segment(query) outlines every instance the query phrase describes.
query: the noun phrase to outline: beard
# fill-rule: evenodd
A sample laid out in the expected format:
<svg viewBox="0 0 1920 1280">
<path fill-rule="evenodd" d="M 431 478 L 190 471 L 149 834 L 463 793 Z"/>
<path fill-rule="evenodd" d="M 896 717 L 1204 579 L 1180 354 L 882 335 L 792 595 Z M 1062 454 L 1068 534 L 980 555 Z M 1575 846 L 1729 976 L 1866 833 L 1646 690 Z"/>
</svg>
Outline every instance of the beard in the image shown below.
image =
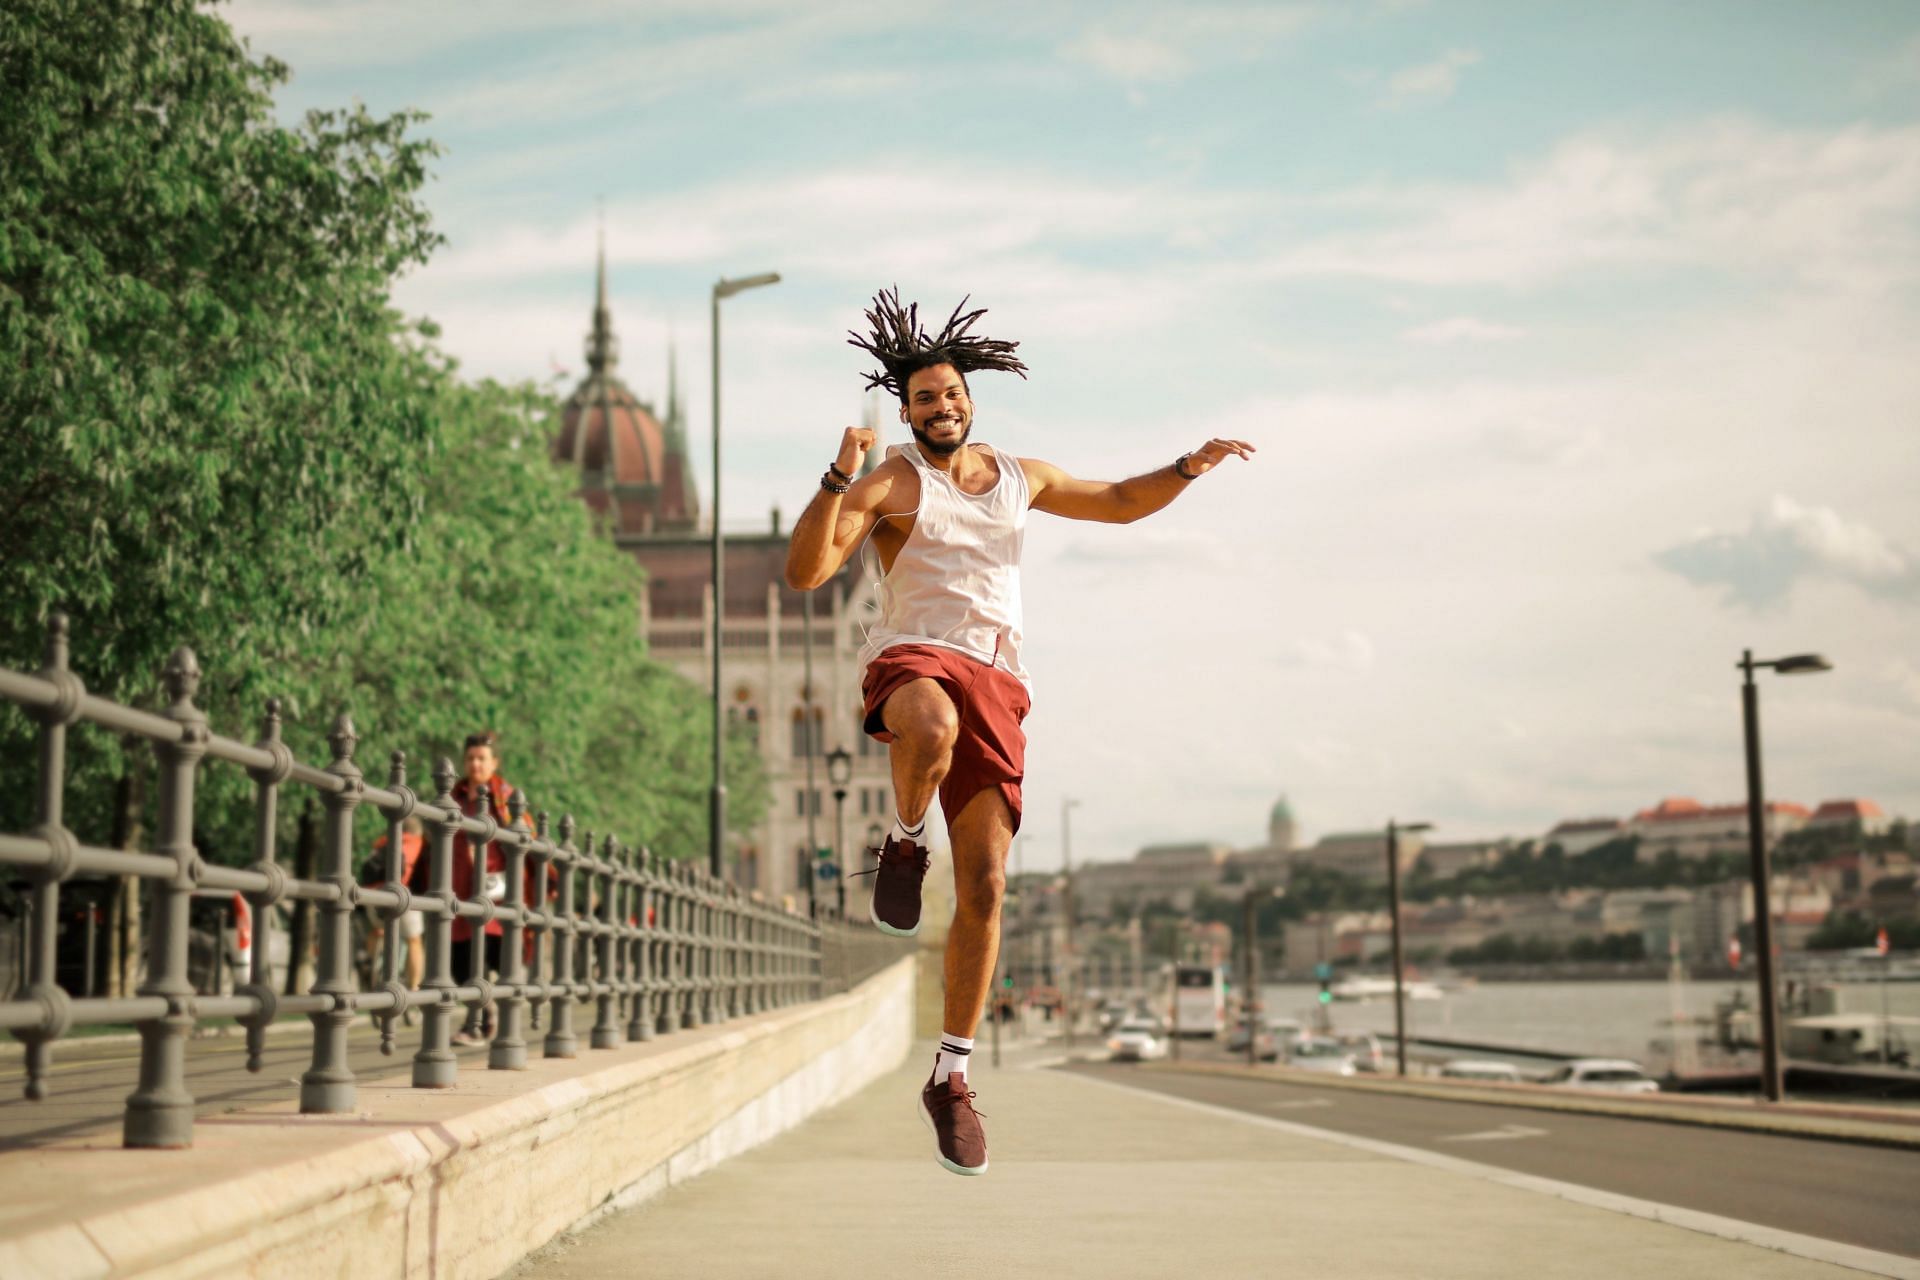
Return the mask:
<svg viewBox="0 0 1920 1280">
<path fill-rule="evenodd" d="M 949 457 L 958 452 L 967 442 L 971 429 L 971 418 L 965 421 L 957 438 L 949 442 L 940 442 L 933 439 L 918 426 L 910 426 L 912 435 L 922 448 L 931 456 L 942 458 Z"/>
</svg>

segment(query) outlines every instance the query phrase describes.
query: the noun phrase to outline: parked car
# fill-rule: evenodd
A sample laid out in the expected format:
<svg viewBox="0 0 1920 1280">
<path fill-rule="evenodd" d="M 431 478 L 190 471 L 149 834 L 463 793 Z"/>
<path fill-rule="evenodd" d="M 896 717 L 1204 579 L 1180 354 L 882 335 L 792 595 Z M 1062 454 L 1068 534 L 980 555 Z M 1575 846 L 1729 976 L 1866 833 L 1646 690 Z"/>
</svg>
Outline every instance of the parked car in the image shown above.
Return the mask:
<svg viewBox="0 0 1920 1280">
<path fill-rule="evenodd" d="M 1542 1083 L 1556 1086 L 1635 1094 L 1659 1093 L 1659 1083 L 1647 1076 L 1640 1064 L 1624 1059 L 1575 1059 L 1564 1063 L 1543 1078 Z"/>
<path fill-rule="evenodd" d="M 1384 1069 L 1384 1058 L 1381 1044 L 1373 1033 L 1365 1031 L 1335 1032 L 1333 1036 L 1336 1042 L 1353 1054 L 1357 1070 L 1366 1073 L 1378 1073 Z"/>
<path fill-rule="evenodd" d="M 1134 1062 L 1151 1060 L 1166 1056 L 1166 1045 L 1154 1023 L 1144 1020 L 1128 1020 L 1116 1027 L 1106 1042 L 1112 1062 Z"/>
<path fill-rule="evenodd" d="M 1287 1058 L 1288 1065 L 1308 1071 L 1341 1076 L 1354 1076 L 1358 1070 L 1353 1052 L 1331 1037 L 1314 1035 L 1301 1035 L 1292 1039 L 1288 1045 Z"/>
<path fill-rule="evenodd" d="M 1250 1038 L 1257 1036 L 1254 1052 L 1259 1061 L 1277 1061 L 1280 1055 L 1280 1041 L 1262 1020 L 1252 1026 L 1244 1019 L 1235 1025 L 1226 1042 L 1226 1049 L 1231 1054 L 1244 1056 L 1248 1050 Z"/>
<path fill-rule="evenodd" d="M 1453 1079 L 1507 1083 L 1520 1083 L 1523 1078 L 1517 1067 L 1510 1063 L 1483 1060 L 1457 1059 L 1444 1063 L 1439 1071 L 1440 1077 Z"/>
</svg>

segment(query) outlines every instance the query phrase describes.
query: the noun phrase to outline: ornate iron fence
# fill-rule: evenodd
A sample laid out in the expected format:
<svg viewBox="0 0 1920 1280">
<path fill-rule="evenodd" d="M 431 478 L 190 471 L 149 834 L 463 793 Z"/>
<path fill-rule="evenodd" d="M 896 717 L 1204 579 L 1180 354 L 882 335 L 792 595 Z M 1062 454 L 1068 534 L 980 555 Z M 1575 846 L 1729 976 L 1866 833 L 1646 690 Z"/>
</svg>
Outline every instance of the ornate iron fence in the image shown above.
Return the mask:
<svg viewBox="0 0 1920 1280">
<path fill-rule="evenodd" d="M 132 1021 L 142 1037 L 138 1085 L 125 1104 L 124 1146 L 176 1148 L 191 1144 L 194 1106 L 183 1073 L 189 1036 L 202 1018 L 232 1017 L 246 1027 L 248 1068 L 259 1071 L 267 1026 L 284 1014 L 305 1014 L 312 1022 L 312 1064 L 299 1080 L 302 1113 L 351 1112 L 357 1087 L 347 1054 L 349 1028 L 363 1012 L 378 1021 L 382 1053 L 393 1053 L 396 1027 L 410 1009 L 422 1010 L 420 1044 L 411 1064 L 414 1087 L 447 1088 L 457 1083 L 454 1017 L 492 1005 L 499 1015 L 488 1053 L 489 1069 L 525 1069 L 529 1034 L 545 1008 L 544 1057 L 577 1055 L 576 1011 L 592 1015 L 588 1044 L 596 1050 L 797 1003 L 846 989 L 908 952 L 868 927 L 794 915 L 686 864 L 578 828 L 571 814 L 550 831 L 547 813 L 528 815 L 523 793 L 513 793 L 504 827 L 478 799 L 469 813 L 455 800 L 452 762 L 436 763 L 431 800 L 408 788 L 403 753 L 393 752 L 384 786 L 369 783 L 354 760 L 357 732 L 344 714 L 328 736 L 332 758 L 323 769 L 300 763 L 281 740 L 278 700 L 269 700 L 259 740 L 251 745 L 215 734 L 194 701 L 201 673 L 190 649 L 176 649 L 163 674 L 170 705 L 157 715 L 91 696 L 68 666 L 68 621 L 57 615 L 50 624 L 43 667 L 31 675 L 0 668 L 0 694 L 40 722 L 36 827 L 24 834 L 0 833 L 0 865 L 23 869 L 31 883 L 23 999 L 0 1002 L 0 1026 L 25 1043 L 27 1098 L 45 1099 L 53 1045 L 77 1025 Z M 80 874 L 134 876 L 153 882 L 145 980 L 131 998 L 74 998 L 54 980 L 61 885 Z M 67 727 L 85 722 L 151 741 L 158 757 L 158 836 L 151 853 L 83 845 L 62 823 Z M 189 904 L 197 889 L 238 892 L 253 908 L 249 980 L 229 994 L 200 994 L 189 979 Z M 207 758 L 243 767 L 255 783 L 254 863 L 244 869 L 206 862 L 191 839 L 196 776 Z M 311 900 L 319 913 L 316 977 L 305 994 L 276 993 L 269 958 L 274 903 Z M 289 784 L 317 791 L 324 813 L 317 878 L 296 878 L 277 862 L 277 805 Z M 386 886 L 366 888 L 353 875 L 354 816 L 366 806 L 386 821 Z M 353 957 L 351 919 L 362 909 L 385 923 L 384 984 L 362 990 Z M 457 898 L 453 888 L 456 833 L 464 833 L 476 869 L 495 845 L 506 861 L 502 901 L 486 897 L 486 875 L 472 874 L 473 898 Z M 425 917 L 426 973 L 418 990 L 399 982 L 402 940 L 395 922 L 411 908 Z M 416 895 L 402 883 L 402 824 L 411 814 L 426 828 L 429 888 Z M 469 946 L 467 973 L 453 972 L 454 920 L 465 919 L 476 938 L 492 920 L 501 924 L 500 970 L 488 977 L 485 945 Z"/>
</svg>

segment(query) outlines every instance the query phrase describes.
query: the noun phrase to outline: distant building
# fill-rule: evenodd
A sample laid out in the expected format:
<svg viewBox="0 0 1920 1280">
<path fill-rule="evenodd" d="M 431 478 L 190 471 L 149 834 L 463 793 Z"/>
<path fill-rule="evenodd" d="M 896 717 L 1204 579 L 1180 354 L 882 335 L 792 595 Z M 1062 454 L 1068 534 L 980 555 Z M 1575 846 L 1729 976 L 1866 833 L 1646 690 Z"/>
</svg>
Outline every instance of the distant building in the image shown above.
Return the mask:
<svg viewBox="0 0 1920 1280">
<path fill-rule="evenodd" d="M 1182 911 L 1191 909 L 1197 892 L 1220 890 L 1231 848 L 1223 844 L 1197 842 L 1148 846 L 1126 862 L 1089 863 L 1074 870 L 1076 915 L 1097 917 L 1109 914 L 1116 905 L 1135 908 L 1149 901 L 1165 902 Z"/>
<path fill-rule="evenodd" d="M 1838 799 L 1821 802 L 1805 824 L 1808 831 L 1831 830 L 1843 832 L 1855 829 L 1861 836 L 1880 836 L 1886 833 L 1890 825 L 1889 817 L 1873 801 L 1864 799 Z"/>
<path fill-rule="evenodd" d="M 1742 854 L 1748 851 L 1747 805 L 1741 804 L 1705 806 L 1688 797 L 1664 798 L 1656 807 L 1638 812 L 1627 825 L 1629 833 L 1639 837 L 1638 860 L 1651 862 L 1670 850 L 1688 861 L 1720 853 Z M 1802 828 L 1811 814 L 1803 805 L 1775 802 L 1765 805 L 1765 839 L 1770 848 L 1784 835 Z"/>
<path fill-rule="evenodd" d="M 1420 869 L 1425 873 L 1439 879 L 1449 878 L 1467 870 L 1490 867 L 1496 864 L 1515 846 L 1510 838 L 1488 841 L 1438 842 L 1425 845 L 1418 859 Z"/>
<path fill-rule="evenodd" d="M 1578 856 L 1602 845 L 1618 839 L 1627 834 L 1626 826 L 1620 820 L 1612 818 L 1585 818 L 1560 822 L 1542 837 L 1541 846 L 1558 844 L 1567 857 Z"/>
<path fill-rule="evenodd" d="M 861 670 L 856 656 L 864 628 L 877 614 L 871 586 L 850 565 L 812 595 L 811 687 L 806 676 L 809 649 L 803 595 L 783 583 L 787 540 L 776 513 L 762 531 L 725 534 L 724 692 L 726 722 L 745 726 L 758 742 L 773 798 L 765 818 L 731 839 L 727 873 L 741 885 L 803 905 L 812 858 L 807 845 L 810 817 L 816 846 L 830 846 L 834 838 L 834 807 L 824 754 L 842 746 L 854 755 L 845 804 L 846 845 L 841 873 L 862 870 L 870 828 L 891 822 L 893 805 L 886 749 L 861 731 Z M 689 459 L 684 418 L 670 359 L 666 411 L 661 416 L 617 377 L 618 346 L 608 308 L 604 251 L 597 265 L 595 306 L 586 349 L 588 374 L 567 400 L 550 451 L 553 461 L 578 473 L 578 495 L 604 522 L 607 533 L 648 571 L 638 625 L 652 657 L 702 689 L 711 690 L 715 603 L 711 586 L 711 512 L 704 518 Z M 870 879 L 848 880 L 849 910 L 863 910 Z M 818 886 L 830 901 L 837 888 L 829 879 Z M 813 787 L 807 787 L 808 756 L 813 758 Z M 695 776 L 682 782 L 704 788 L 708 780 Z"/>
<path fill-rule="evenodd" d="M 1304 866 L 1334 870 L 1369 883 L 1384 883 L 1387 878 L 1387 839 L 1385 831 L 1371 831 L 1328 834 L 1310 848 L 1294 851 L 1289 860 L 1290 868 L 1296 872 Z M 1406 832 L 1397 837 L 1399 874 L 1408 876 L 1426 847 L 1420 832 Z"/>
</svg>

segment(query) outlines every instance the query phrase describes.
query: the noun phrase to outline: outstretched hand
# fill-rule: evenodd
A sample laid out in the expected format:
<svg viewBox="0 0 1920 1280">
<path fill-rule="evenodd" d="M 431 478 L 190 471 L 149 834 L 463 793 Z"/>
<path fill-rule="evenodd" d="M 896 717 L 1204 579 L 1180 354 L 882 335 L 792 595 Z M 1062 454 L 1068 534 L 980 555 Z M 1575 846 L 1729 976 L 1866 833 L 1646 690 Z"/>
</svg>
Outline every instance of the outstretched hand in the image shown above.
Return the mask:
<svg viewBox="0 0 1920 1280">
<path fill-rule="evenodd" d="M 1223 438 L 1214 438 L 1187 456 L 1186 469 L 1197 477 L 1206 473 L 1231 455 L 1248 461 L 1256 450 L 1255 446 L 1248 442 Z"/>
</svg>

